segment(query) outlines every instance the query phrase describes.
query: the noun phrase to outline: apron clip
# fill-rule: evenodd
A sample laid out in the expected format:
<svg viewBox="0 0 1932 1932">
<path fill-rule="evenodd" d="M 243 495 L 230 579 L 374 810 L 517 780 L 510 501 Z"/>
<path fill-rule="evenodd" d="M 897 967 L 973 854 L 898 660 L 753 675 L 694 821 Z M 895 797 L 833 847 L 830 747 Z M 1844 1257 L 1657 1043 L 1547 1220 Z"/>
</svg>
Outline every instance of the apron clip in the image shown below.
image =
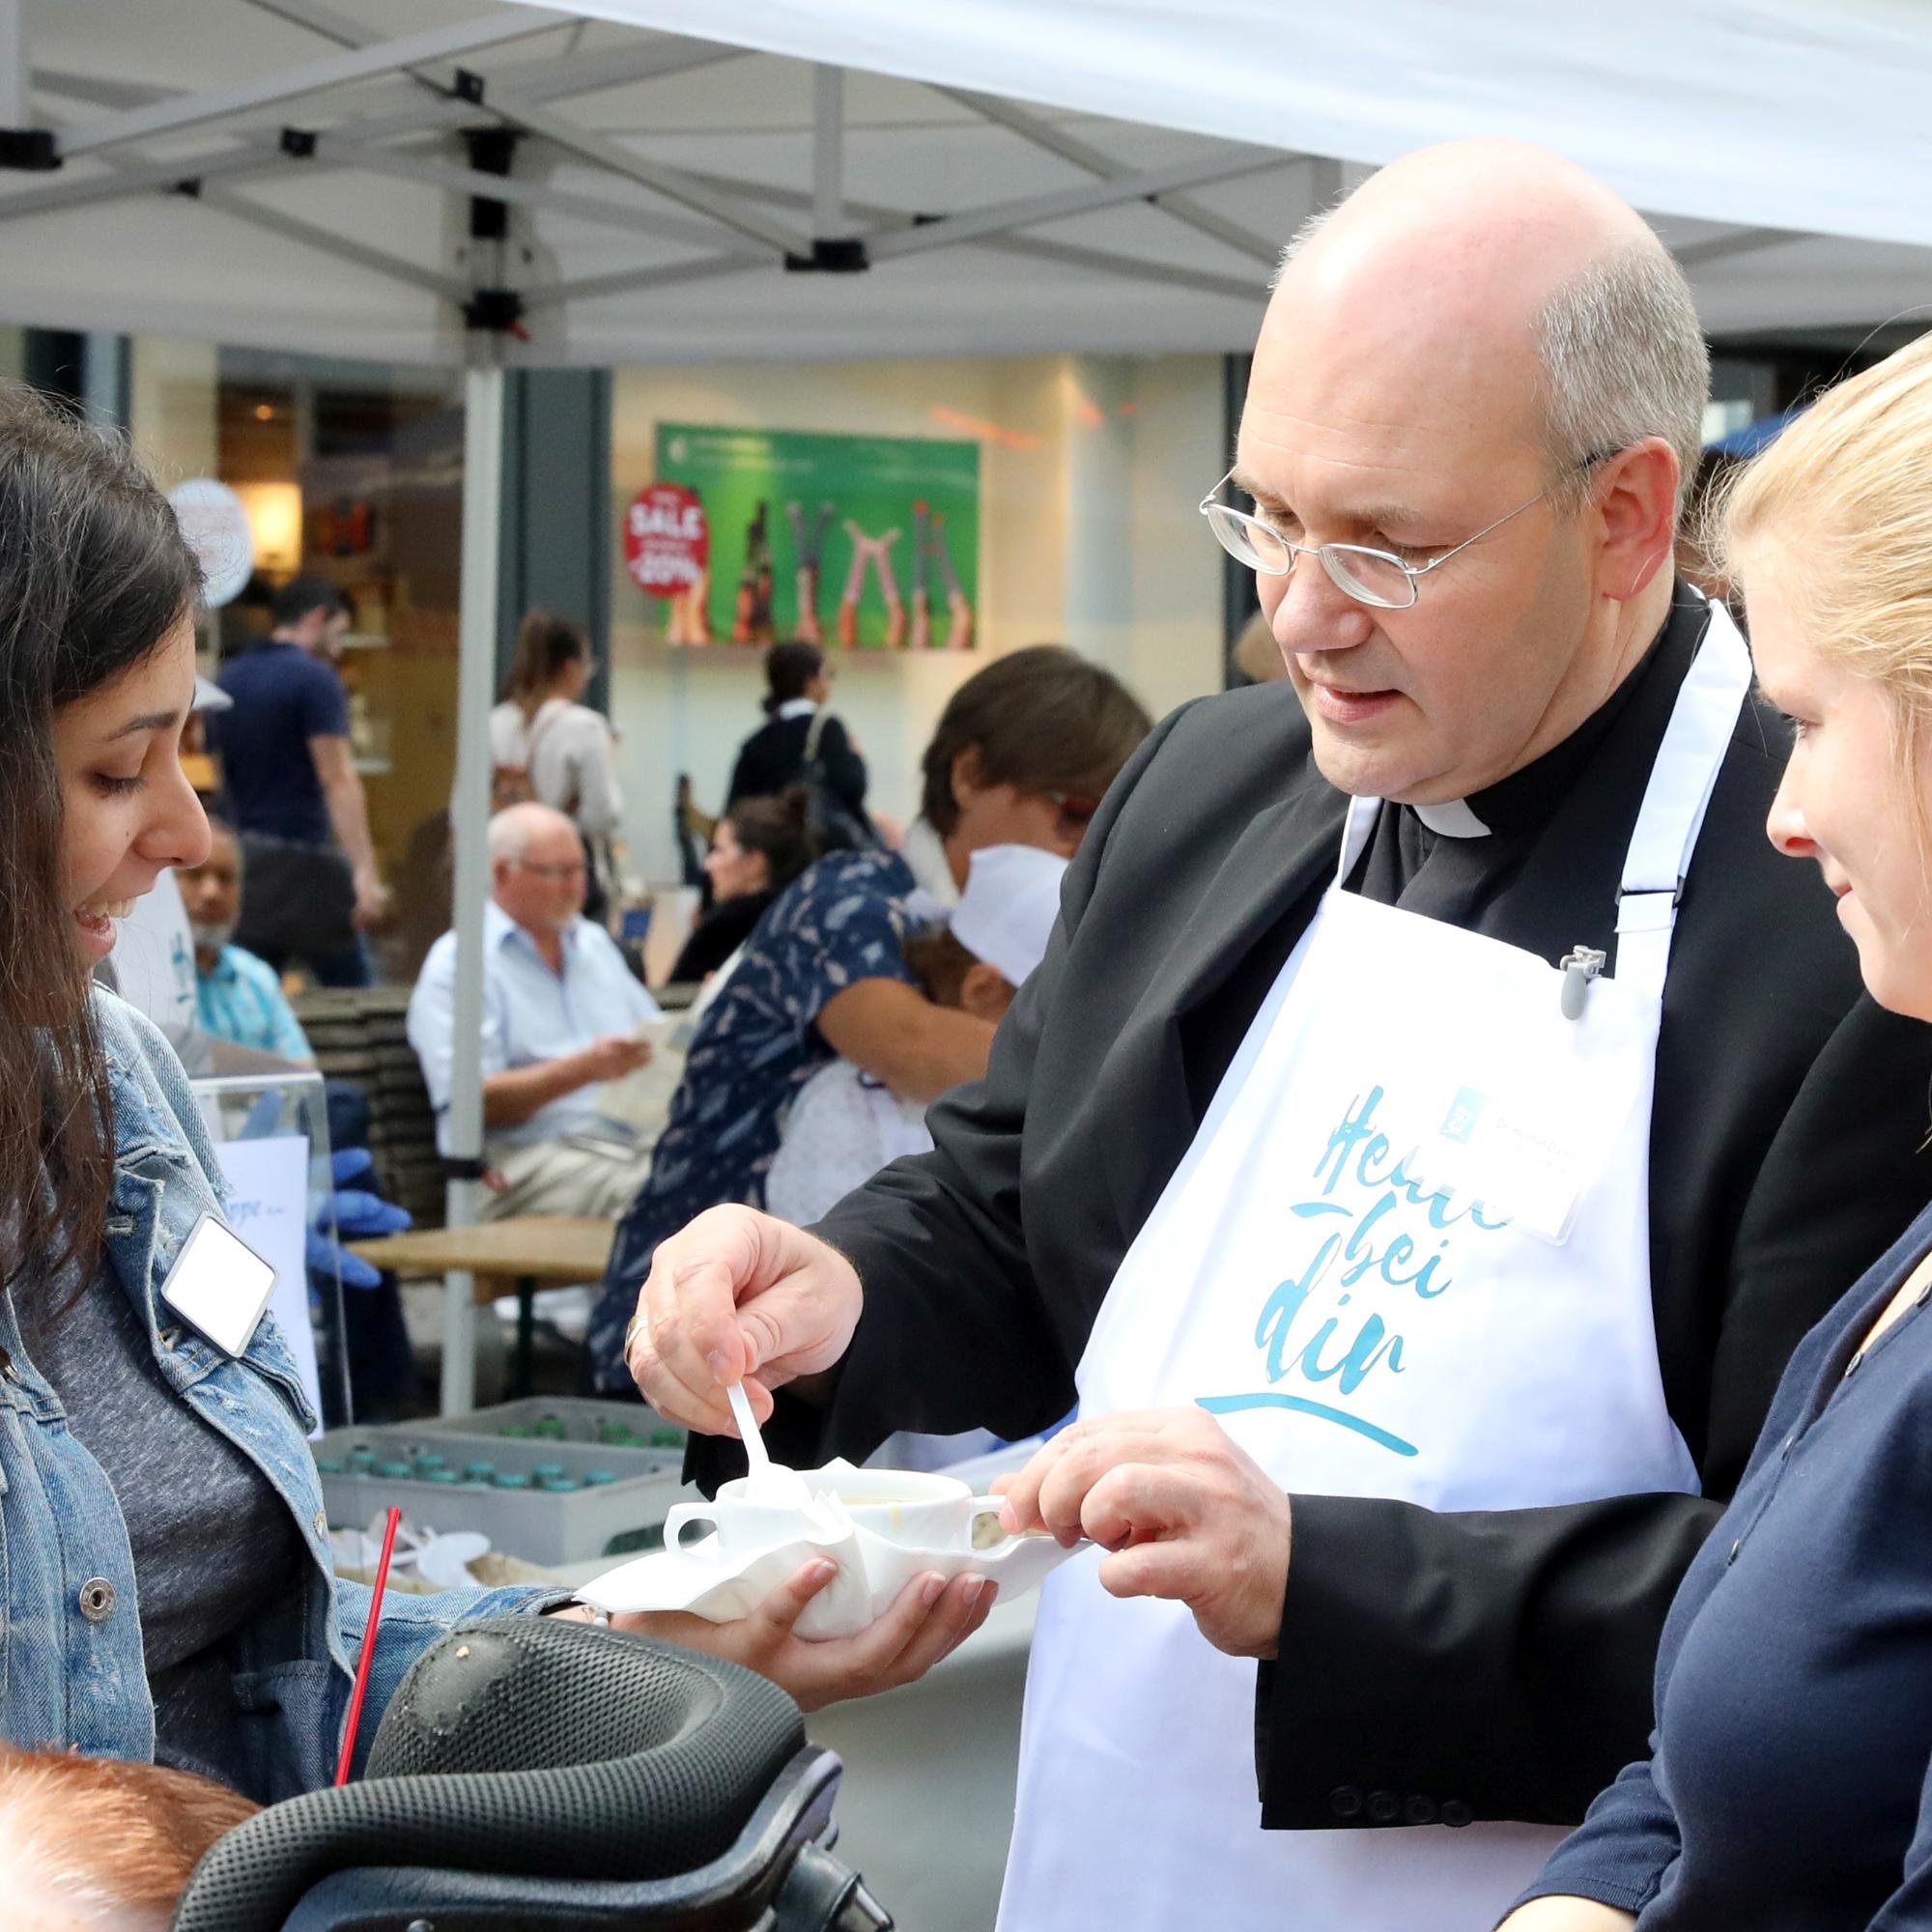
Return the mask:
<svg viewBox="0 0 1932 1932">
<path fill-rule="evenodd" d="M 1590 983 L 1603 970 L 1607 958 L 1605 951 L 1578 946 L 1558 962 L 1563 978 L 1560 999 L 1561 1011 L 1565 1018 L 1574 1021 L 1581 1018 Z"/>
</svg>

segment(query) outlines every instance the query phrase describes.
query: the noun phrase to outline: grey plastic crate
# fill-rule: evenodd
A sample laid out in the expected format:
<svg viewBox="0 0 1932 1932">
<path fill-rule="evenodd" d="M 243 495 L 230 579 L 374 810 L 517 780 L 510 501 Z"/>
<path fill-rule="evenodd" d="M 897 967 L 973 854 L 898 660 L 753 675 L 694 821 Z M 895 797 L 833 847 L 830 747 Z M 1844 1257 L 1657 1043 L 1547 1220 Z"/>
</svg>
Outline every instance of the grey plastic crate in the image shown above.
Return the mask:
<svg viewBox="0 0 1932 1932">
<path fill-rule="evenodd" d="M 409 1425 L 409 1430 L 422 1434 L 461 1437 L 472 1441 L 500 1441 L 503 1429 L 534 1426 L 554 1417 L 563 1426 L 562 1443 L 607 1447 L 599 1431 L 606 1424 L 618 1425 L 646 1439 L 655 1432 L 668 1432 L 672 1427 L 643 1403 L 537 1396 L 456 1415 L 427 1419 Z M 651 1454 L 681 1456 L 685 1433 L 679 1428 L 676 1443 L 651 1444 Z"/>
<path fill-rule="evenodd" d="M 664 1517 L 675 1503 L 696 1497 L 681 1484 L 681 1454 L 534 1440 L 468 1438 L 412 1424 L 332 1432 L 315 1443 L 317 1463 L 348 1465 L 321 1474 L 326 1509 L 332 1527 L 360 1527 L 394 1503 L 412 1524 L 440 1531 L 475 1530 L 489 1537 L 493 1548 L 542 1566 L 639 1553 L 661 1546 Z M 534 1478 L 539 1465 L 553 1464 L 581 1481 L 594 1470 L 609 1473 L 615 1480 L 576 1491 L 509 1490 L 434 1481 L 419 1473 L 412 1451 L 442 1456 L 460 1477 L 467 1464 L 480 1461 Z M 412 1463 L 411 1476 L 386 1476 L 354 1465 L 354 1450 L 366 1445 L 379 1464 Z"/>
</svg>

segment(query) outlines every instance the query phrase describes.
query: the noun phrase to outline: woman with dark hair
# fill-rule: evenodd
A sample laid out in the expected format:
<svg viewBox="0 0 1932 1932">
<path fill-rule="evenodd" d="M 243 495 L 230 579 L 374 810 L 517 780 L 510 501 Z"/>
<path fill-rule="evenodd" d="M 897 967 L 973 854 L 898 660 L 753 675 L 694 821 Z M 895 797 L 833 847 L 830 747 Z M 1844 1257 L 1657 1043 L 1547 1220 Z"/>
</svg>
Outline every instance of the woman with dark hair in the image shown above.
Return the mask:
<svg viewBox="0 0 1932 1932">
<path fill-rule="evenodd" d="M 620 1222 L 588 1342 L 597 1387 L 620 1395 L 635 1387 L 625 1364 L 628 1326 L 656 1244 L 707 1208 L 741 1201 L 759 1207 L 791 1098 L 820 1067 L 840 1056 L 900 1098 L 922 1101 L 984 1073 L 995 1026 L 988 1017 L 938 1006 L 918 989 L 903 953 L 908 934 L 930 920 L 930 895 L 900 854 L 878 850 L 835 850 L 809 867 L 761 917 L 724 990 L 701 1015 L 645 1184 Z M 1152 725 L 1146 712 L 1112 673 L 1057 645 L 1015 650 L 980 669 L 952 695 L 925 753 L 925 811 L 950 903 L 956 902 L 974 851 L 1000 844 L 1030 845 L 1071 858 L 1101 796 Z"/>
<path fill-rule="evenodd" d="M 592 868 L 585 915 L 599 918 L 613 884 L 610 846 L 621 828 L 622 801 L 614 772 L 613 741 L 607 718 L 581 701 L 596 667 L 587 635 L 576 622 L 544 611 L 530 611 L 520 625 L 512 668 L 490 720 L 493 811 L 532 800 L 561 810 L 579 827 Z"/>
<path fill-rule="evenodd" d="M 178 754 L 193 694 L 197 564 L 165 500 L 119 444 L 23 394 L 0 400 L 0 1736 L 22 1748 L 70 1749 L 198 1771 L 264 1802 L 328 1782 L 370 1595 L 332 1577 L 327 1516 L 305 1435 L 316 1426 L 285 1338 L 267 1313 L 227 1347 L 205 1337 L 163 1297 L 200 1222 L 222 1217 L 214 1153 L 180 1065 L 156 1029 L 89 980 L 116 944 L 118 921 L 167 867 L 197 864 L 208 850 L 208 827 Z M 923 1602 L 919 1581 L 871 1630 L 838 1646 L 799 1644 L 789 1625 L 832 1573 L 810 1565 L 741 1625 L 677 1633 L 760 1669 L 815 1702 L 915 1676 L 976 1621 L 961 1592 Z M 489 1611 L 573 1610 L 555 1592 L 514 1588 L 388 1600 L 371 1681 L 365 1741 L 404 1670 L 459 1617 Z M 661 1621 L 621 1619 L 627 1628 L 664 1632 Z"/>
<path fill-rule="evenodd" d="M 717 823 L 704 867 L 712 888 L 714 905 L 684 945 L 669 976 L 672 982 L 698 981 L 722 968 L 751 935 L 765 910 L 816 855 L 808 828 L 809 795 L 803 786 L 793 786 L 777 798 L 748 798 L 731 807 Z"/>
<path fill-rule="evenodd" d="M 768 693 L 762 703 L 768 722 L 742 744 L 727 791 L 726 810 L 742 798 L 774 797 L 810 777 L 819 781 L 863 827 L 867 778 L 865 762 L 840 721 L 825 710 L 835 674 L 823 652 L 810 643 L 793 640 L 773 644 L 764 655 Z"/>
</svg>

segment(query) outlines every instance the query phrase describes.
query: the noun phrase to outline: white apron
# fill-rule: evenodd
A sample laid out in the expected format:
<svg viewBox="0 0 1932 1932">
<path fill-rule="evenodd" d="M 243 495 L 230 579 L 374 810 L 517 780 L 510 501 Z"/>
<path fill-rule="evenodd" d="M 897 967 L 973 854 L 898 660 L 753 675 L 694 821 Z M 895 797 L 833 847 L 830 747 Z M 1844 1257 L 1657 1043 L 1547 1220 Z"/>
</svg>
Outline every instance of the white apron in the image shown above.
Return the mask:
<svg viewBox="0 0 1932 1932">
<path fill-rule="evenodd" d="M 1648 1142 L 1654 1057 L 1676 895 L 1751 673 L 1742 639 L 1717 608 L 1657 756 L 1623 873 L 1613 975 L 1589 979 L 1596 954 L 1566 972 L 1521 950 L 1342 891 L 1379 802 L 1351 805 L 1336 881 L 1251 1026 L 1190 1148 L 1113 1281 L 1076 1375 L 1083 1415 L 1201 1402 L 1286 1492 L 1384 1497 L 1449 1512 L 1550 1505 L 1649 1491 L 1695 1492 L 1698 1475 L 1665 1406 L 1653 1329 L 1648 1249 Z M 1092 1550 L 1058 1572 L 1041 1604 L 1029 1671 L 1015 1829 L 999 1922 L 1002 1932 L 1410 1932 L 1487 1927 L 1537 1870 L 1559 1832 L 1513 1823 L 1263 1833 L 1253 1754 L 1255 1665 L 1213 1651 L 1180 1605 L 1107 1597 Z M 1277 1669 L 1331 1666 L 1286 1657 Z"/>
</svg>

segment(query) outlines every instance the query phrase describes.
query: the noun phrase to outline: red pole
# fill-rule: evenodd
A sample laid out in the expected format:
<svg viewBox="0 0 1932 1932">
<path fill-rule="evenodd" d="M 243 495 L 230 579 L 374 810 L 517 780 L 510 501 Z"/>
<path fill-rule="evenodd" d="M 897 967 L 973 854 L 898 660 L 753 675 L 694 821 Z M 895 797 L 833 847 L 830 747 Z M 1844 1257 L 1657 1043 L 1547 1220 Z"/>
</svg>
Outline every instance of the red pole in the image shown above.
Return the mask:
<svg viewBox="0 0 1932 1932">
<path fill-rule="evenodd" d="M 384 1544 L 372 1592 L 372 1598 L 346 1722 L 334 1784 L 339 1787 L 350 1782 L 354 1752 L 380 1628 L 380 1616 L 402 1513 L 398 1506 L 388 1509 Z"/>
</svg>

